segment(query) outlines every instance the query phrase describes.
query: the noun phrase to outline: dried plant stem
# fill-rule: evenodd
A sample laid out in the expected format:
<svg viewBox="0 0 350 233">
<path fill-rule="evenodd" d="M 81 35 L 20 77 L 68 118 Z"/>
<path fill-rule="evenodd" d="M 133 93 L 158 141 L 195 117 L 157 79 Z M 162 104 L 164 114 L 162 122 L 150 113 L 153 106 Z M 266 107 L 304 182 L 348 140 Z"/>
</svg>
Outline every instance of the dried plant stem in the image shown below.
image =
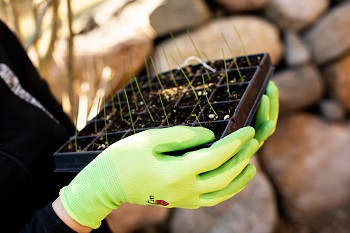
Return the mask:
<svg viewBox="0 0 350 233">
<path fill-rule="evenodd" d="M 148 105 L 143 96 L 141 91 L 136 77 L 134 79 L 139 93 L 145 105 L 147 111 L 152 121 L 153 123 L 154 121 L 154 119 Z"/>
<path fill-rule="evenodd" d="M 162 106 L 163 111 L 166 119 L 167 125 L 170 126 L 167 115 L 165 108 L 163 104 L 162 97 L 161 99 L 161 95 L 162 94 L 158 93 L 159 94 L 160 102 Z"/>
<path fill-rule="evenodd" d="M 227 91 L 229 95 L 230 97 L 231 95 L 229 85 L 228 75 L 227 66 L 224 53 L 224 51 L 222 48 L 222 52 L 224 63 L 225 72 L 227 87 Z"/>
<path fill-rule="evenodd" d="M 29 48 L 29 47 L 35 44 L 36 47 L 37 45 L 38 39 L 40 38 L 41 34 L 41 28 L 44 17 L 46 14 L 48 7 L 49 9 L 50 3 L 47 3 L 43 5 L 45 6 L 40 6 L 39 8 L 39 4 L 35 4 L 33 7 L 33 15 L 35 18 L 35 29 L 34 33 L 27 43 L 26 42 L 25 49 L 28 50 Z M 40 11 L 38 14 L 38 10 L 40 7 Z"/>
<path fill-rule="evenodd" d="M 19 19 L 20 18 L 19 15 L 20 15 L 19 11 L 19 7 L 17 1 L 15 1 L 11 0 L 13 1 L 9 1 L 8 0 L 11 11 L 13 18 L 12 16 L 13 23 L 15 30 L 16 35 L 21 39 L 23 38 L 22 36 Z"/>
<path fill-rule="evenodd" d="M 244 79 L 241 73 L 238 65 L 233 53 L 231 48 L 224 35 L 222 34 L 221 34 L 225 42 L 228 47 L 232 57 L 237 70 L 239 74 L 240 78 L 243 83 Z"/>
<path fill-rule="evenodd" d="M 133 132 L 136 133 L 135 130 L 134 121 L 133 123 L 132 115 L 128 99 L 127 94 L 125 88 L 124 91 L 124 95 L 126 100 L 129 113 L 129 116 L 131 121 Z"/>
<path fill-rule="evenodd" d="M 240 41 L 240 43 L 245 54 L 246 59 L 249 66 L 251 66 L 251 63 L 246 51 L 246 50 L 240 35 L 238 31 L 234 25 L 233 27 Z"/>
</svg>

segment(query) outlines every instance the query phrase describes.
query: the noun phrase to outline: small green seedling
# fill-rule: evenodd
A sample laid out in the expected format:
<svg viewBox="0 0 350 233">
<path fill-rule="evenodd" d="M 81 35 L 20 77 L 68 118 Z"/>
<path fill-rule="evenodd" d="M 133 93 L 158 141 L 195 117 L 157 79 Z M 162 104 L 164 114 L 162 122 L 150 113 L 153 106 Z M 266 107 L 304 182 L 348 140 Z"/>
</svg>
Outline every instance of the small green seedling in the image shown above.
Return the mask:
<svg viewBox="0 0 350 233">
<path fill-rule="evenodd" d="M 208 94 L 205 87 L 204 75 L 202 75 L 203 87 L 204 94 L 207 100 L 207 102 L 209 105 L 211 110 L 214 112 L 215 116 L 218 116 L 216 112 L 212 106 L 209 100 Z"/>
<path fill-rule="evenodd" d="M 78 111 L 79 113 L 78 108 L 76 112 L 76 117 L 75 121 L 76 125 L 75 130 L 74 142 L 75 146 L 75 151 L 78 151 L 78 149 L 77 137 L 78 131 L 77 127 L 78 121 Z"/>
<path fill-rule="evenodd" d="M 180 49 L 179 48 L 176 43 L 176 41 L 174 37 L 173 33 L 170 33 L 171 38 L 174 44 L 179 55 L 181 60 L 184 61 L 184 58 L 182 54 Z"/>
<path fill-rule="evenodd" d="M 123 112 L 122 111 L 122 107 L 119 94 L 118 92 L 117 97 L 118 103 L 120 114 L 121 120 L 124 121 Z"/>
<path fill-rule="evenodd" d="M 196 100 L 198 100 L 198 96 L 192 84 L 183 68 L 181 67 L 180 66 L 176 61 L 174 58 L 174 57 L 171 56 L 171 57 L 173 60 L 177 65 L 179 67 L 185 78 L 189 84 L 195 96 Z"/>
<path fill-rule="evenodd" d="M 110 83 L 109 81 L 110 85 L 109 84 L 110 88 L 110 94 L 112 101 L 112 111 L 114 114 L 115 110 L 114 98 L 113 94 L 112 79 L 112 73 L 110 76 Z"/>
<path fill-rule="evenodd" d="M 192 116 L 194 115 L 196 118 L 196 119 L 199 123 L 200 124 L 197 114 L 194 113 L 194 112 L 198 105 L 201 110 L 202 110 L 201 106 L 200 105 L 200 100 L 198 100 L 193 108 L 191 112 L 187 118 L 186 121 Z"/>
<path fill-rule="evenodd" d="M 104 117 L 105 131 L 106 139 L 105 137 L 106 141 L 105 142 L 107 148 L 109 146 L 108 135 L 107 136 L 108 132 L 107 133 L 108 129 L 107 124 L 106 109 L 106 101 L 104 98 Z"/>
<path fill-rule="evenodd" d="M 146 109 L 152 121 L 153 123 L 154 121 L 154 119 L 149 108 L 147 103 L 144 98 L 141 91 L 136 77 L 134 77 L 135 82 L 139 93 L 142 99 L 144 104 L 145 104 Z"/>
<path fill-rule="evenodd" d="M 163 104 L 162 97 L 161 99 L 161 94 L 158 92 L 160 100 L 161 105 L 166 119 L 167 125 L 170 126 L 167 115 L 165 108 Z"/>
<path fill-rule="evenodd" d="M 244 52 L 248 65 L 251 66 L 251 63 L 246 51 L 246 50 L 240 35 L 237 29 L 235 29 L 237 28 L 233 26 L 234 29 L 240 41 L 240 43 Z"/>
<path fill-rule="evenodd" d="M 99 112 L 100 104 L 101 97 L 98 99 L 98 103 L 96 111 L 96 117 Z M 97 116 L 96 118 L 95 116 L 94 123 L 95 134 L 97 134 Z"/>
<path fill-rule="evenodd" d="M 144 60 L 146 71 L 147 79 L 149 88 L 152 93 L 152 88 L 151 77 L 148 64 L 146 60 L 146 58 L 144 55 Z"/>
<path fill-rule="evenodd" d="M 201 56 L 191 36 L 189 32 L 189 29 L 187 32 L 193 46 L 198 56 L 198 59 L 199 57 L 202 61 Z M 206 67 L 205 65 L 204 68 L 204 69 L 209 79 L 210 81 L 211 79 L 211 77 L 207 68 Z"/>
<path fill-rule="evenodd" d="M 128 99 L 127 94 L 125 88 L 124 91 L 124 95 L 126 100 L 129 113 L 129 116 L 131 121 L 132 127 L 134 134 L 136 133 L 134 123 L 132 117 L 132 115 Z"/>
<path fill-rule="evenodd" d="M 170 66 L 170 64 L 167 57 L 163 46 L 162 47 L 163 53 L 167 63 L 168 67 L 170 71 L 171 77 L 175 86 L 178 87 L 178 85 L 175 79 L 174 75 Z"/>
<path fill-rule="evenodd" d="M 241 73 L 238 65 L 233 53 L 231 48 L 224 35 L 222 34 L 221 34 L 225 42 L 228 47 L 232 57 L 237 70 L 240 78 L 243 83 L 244 79 Z"/>
<path fill-rule="evenodd" d="M 164 88 L 159 77 L 158 73 L 153 60 L 151 56 L 150 59 L 155 73 L 156 75 L 156 77 L 160 86 L 163 91 L 164 91 Z"/>
<path fill-rule="evenodd" d="M 136 110 L 138 110 L 138 103 L 136 94 L 134 88 L 133 84 L 131 81 L 130 85 L 132 93 L 133 100 L 135 107 Z M 130 69 L 128 69 L 129 77 L 131 77 L 131 73 Z"/>
<path fill-rule="evenodd" d="M 224 53 L 224 51 L 222 48 L 222 52 L 224 63 L 225 72 L 227 87 L 227 91 L 229 95 L 230 97 L 231 95 L 229 86 L 228 73 L 227 66 Z"/>
</svg>

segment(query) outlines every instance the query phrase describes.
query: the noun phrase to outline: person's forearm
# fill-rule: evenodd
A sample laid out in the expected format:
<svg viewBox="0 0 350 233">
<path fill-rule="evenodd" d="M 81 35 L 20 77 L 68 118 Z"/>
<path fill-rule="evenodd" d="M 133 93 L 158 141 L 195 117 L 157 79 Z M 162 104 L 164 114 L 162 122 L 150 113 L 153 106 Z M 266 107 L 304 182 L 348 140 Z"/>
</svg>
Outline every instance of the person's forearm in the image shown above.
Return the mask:
<svg viewBox="0 0 350 233">
<path fill-rule="evenodd" d="M 59 196 L 52 204 L 52 207 L 55 212 L 60 219 L 68 226 L 75 231 L 83 233 L 87 233 L 92 231 L 92 228 L 87 227 L 80 224 L 70 217 L 67 212 L 64 208 L 60 198 Z"/>
</svg>

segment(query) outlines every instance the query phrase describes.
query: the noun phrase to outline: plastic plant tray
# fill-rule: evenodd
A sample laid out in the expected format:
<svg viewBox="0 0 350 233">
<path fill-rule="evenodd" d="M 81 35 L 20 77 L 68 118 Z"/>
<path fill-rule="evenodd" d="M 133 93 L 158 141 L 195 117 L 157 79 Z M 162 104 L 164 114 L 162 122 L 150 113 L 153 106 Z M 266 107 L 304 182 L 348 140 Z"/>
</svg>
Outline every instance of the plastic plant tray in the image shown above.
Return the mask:
<svg viewBox="0 0 350 233">
<path fill-rule="evenodd" d="M 214 141 L 199 147 L 208 147 L 214 142 L 240 128 L 251 124 L 256 110 L 269 80 L 275 71 L 267 52 L 222 60 L 204 62 L 212 68 L 208 69 L 202 64 L 198 64 L 185 66 L 155 75 L 138 77 L 132 80 L 123 89 L 116 92 L 113 97 L 102 106 L 99 113 L 80 131 L 76 135 L 72 135 L 70 139 L 55 152 L 53 156 L 57 172 L 79 172 L 109 145 L 124 138 L 147 129 L 168 127 L 178 125 L 186 125 L 194 127 L 202 126 L 213 130 L 215 137 Z M 179 156 L 186 151 L 177 151 L 168 155 Z"/>
</svg>

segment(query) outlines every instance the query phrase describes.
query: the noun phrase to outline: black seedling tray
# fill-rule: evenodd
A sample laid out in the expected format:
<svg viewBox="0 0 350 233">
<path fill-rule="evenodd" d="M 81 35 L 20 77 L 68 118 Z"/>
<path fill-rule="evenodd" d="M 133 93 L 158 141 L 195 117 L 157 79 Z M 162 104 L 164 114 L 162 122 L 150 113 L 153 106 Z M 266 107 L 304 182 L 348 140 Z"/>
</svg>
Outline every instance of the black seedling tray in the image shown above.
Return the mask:
<svg viewBox="0 0 350 233">
<path fill-rule="evenodd" d="M 120 90 L 103 106 L 98 114 L 79 132 L 63 145 L 53 154 L 57 172 L 79 172 L 109 145 L 126 137 L 147 129 L 156 128 L 162 128 L 177 125 L 186 125 L 194 127 L 201 126 L 213 130 L 215 137 L 214 141 L 199 147 L 207 147 L 217 140 L 245 126 L 250 125 L 261 97 L 265 90 L 268 82 L 275 70 L 267 53 L 262 53 L 222 60 L 209 61 L 205 63 L 216 71 L 209 70 L 202 64 L 190 65 L 151 76 L 142 76 L 131 81 L 124 89 Z M 179 151 L 168 155 L 180 155 L 184 152 Z"/>
</svg>

